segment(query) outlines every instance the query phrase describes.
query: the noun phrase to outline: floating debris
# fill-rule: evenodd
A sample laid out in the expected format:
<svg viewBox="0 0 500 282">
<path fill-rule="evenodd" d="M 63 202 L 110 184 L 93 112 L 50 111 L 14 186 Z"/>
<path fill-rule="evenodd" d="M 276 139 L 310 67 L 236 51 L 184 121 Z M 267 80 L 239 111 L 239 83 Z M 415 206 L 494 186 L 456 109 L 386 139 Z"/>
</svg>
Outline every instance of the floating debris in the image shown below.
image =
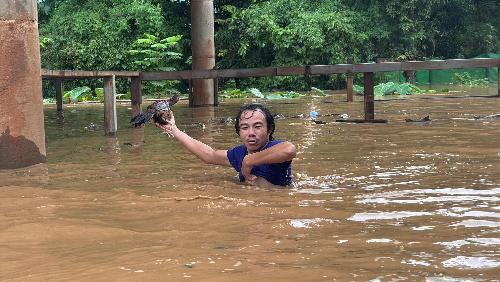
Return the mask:
<svg viewBox="0 0 500 282">
<path fill-rule="evenodd" d="M 494 115 L 478 116 L 474 116 L 474 119 L 477 120 L 500 120 L 500 114 L 492 114 Z"/>
<path fill-rule="evenodd" d="M 100 129 L 101 127 L 102 126 L 92 123 L 91 123 L 87 126 L 83 128 L 86 130 L 91 131 L 95 131 Z"/>
<path fill-rule="evenodd" d="M 223 117 L 221 118 L 215 118 L 210 120 L 214 123 L 223 124 L 234 124 L 234 118 L 230 117 Z"/>
<path fill-rule="evenodd" d="M 321 120 L 313 119 L 311 120 L 316 124 L 326 124 L 327 122 Z"/>
<path fill-rule="evenodd" d="M 317 111 L 311 111 L 309 115 L 313 120 L 317 118 L 319 114 L 318 113 Z"/>
<path fill-rule="evenodd" d="M 428 123 L 432 121 L 433 120 L 431 120 L 429 115 L 425 116 L 424 118 L 420 119 L 412 120 L 414 119 L 405 119 L 406 122 L 419 123 Z"/>
<path fill-rule="evenodd" d="M 342 119 L 349 119 L 349 115 L 345 113 L 343 113 L 339 115 L 339 118 Z"/>
</svg>

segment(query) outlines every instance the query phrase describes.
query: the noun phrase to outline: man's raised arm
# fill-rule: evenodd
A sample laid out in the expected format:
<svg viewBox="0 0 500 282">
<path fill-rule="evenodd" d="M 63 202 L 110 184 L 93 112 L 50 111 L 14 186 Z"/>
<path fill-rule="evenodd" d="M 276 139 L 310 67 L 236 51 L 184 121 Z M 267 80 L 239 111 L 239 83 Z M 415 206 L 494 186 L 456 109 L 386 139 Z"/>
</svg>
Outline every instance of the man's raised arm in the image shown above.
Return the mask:
<svg viewBox="0 0 500 282">
<path fill-rule="evenodd" d="M 227 150 L 216 150 L 204 143 L 200 141 L 193 138 L 184 132 L 177 128 L 173 114 L 172 113 L 171 119 L 168 124 L 162 125 L 157 123 L 156 126 L 162 129 L 165 133 L 169 135 L 173 135 L 185 148 L 205 163 L 218 165 L 231 166 L 227 157 Z"/>
</svg>

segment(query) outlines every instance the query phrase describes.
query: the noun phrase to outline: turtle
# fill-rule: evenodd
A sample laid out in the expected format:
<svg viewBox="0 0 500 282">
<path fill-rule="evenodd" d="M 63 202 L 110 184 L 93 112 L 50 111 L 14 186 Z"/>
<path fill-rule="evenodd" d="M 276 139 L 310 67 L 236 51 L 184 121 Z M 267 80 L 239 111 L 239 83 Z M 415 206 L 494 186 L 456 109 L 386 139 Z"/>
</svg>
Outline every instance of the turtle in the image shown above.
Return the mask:
<svg viewBox="0 0 500 282">
<path fill-rule="evenodd" d="M 179 96 L 180 95 L 176 94 L 170 98 L 166 100 L 159 100 L 154 102 L 147 107 L 146 111 L 139 114 L 133 117 L 130 122 L 135 127 L 139 127 L 152 119 L 156 123 L 163 124 L 167 124 L 171 117 L 171 107 L 179 101 Z"/>
</svg>

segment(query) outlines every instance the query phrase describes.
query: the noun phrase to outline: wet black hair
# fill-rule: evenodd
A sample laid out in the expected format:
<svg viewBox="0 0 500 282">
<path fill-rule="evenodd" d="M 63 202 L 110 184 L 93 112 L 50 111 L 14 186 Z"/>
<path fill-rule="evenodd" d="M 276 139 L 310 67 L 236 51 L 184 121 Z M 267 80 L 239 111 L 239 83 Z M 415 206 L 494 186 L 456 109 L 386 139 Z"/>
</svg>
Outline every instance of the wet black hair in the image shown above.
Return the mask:
<svg viewBox="0 0 500 282">
<path fill-rule="evenodd" d="M 274 117 L 268 108 L 261 104 L 257 104 L 253 103 L 251 104 L 247 104 L 242 106 L 239 110 L 236 116 L 235 121 L 235 130 L 239 137 L 240 121 L 240 119 L 243 112 L 248 111 L 254 111 L 261 110 L 264 114 L 266 120 L 268 132 L 269 133 L 269 139 L 270 141 L 274 140 L 273 135 L 273 134 L 275 130 L 275 124 Z"/>
</svg>

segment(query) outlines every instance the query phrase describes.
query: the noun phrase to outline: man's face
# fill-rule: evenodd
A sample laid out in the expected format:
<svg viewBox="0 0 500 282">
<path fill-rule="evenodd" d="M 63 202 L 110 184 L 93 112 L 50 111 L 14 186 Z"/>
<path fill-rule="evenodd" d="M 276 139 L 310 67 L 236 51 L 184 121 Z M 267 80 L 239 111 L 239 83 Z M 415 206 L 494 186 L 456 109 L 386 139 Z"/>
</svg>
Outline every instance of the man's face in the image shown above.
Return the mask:
<svg viewBox="0 0 500 282">
<path fill-rule="evenodd" d="M 269 136 L 266 119 L 264 114 L 261 110 L 257 109 L 258 110 L 248 110 L 243 112 L 240 118 L 239 123 L 239 135 L 242 142 L 246 147 L 249 153 L 253 153 L 257 151 L 266 144 L 269 140 Z"/>
</svg>

